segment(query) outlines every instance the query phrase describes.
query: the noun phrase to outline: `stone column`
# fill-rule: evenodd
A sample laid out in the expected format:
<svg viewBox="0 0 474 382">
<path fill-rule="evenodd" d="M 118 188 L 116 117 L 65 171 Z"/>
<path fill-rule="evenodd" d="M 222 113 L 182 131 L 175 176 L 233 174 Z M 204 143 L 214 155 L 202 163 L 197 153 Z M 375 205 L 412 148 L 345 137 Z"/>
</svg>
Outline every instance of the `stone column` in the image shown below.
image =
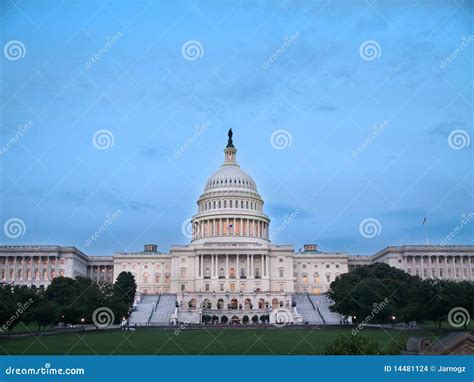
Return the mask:
<svg viewBox="0 0 474 382">
<path fill-rule="evenodd" d="M 445 270 L 446 278 L 449 279 L 448 267 L 447 256 L 445 258 Z"/>
<path fill-rule="evenodd" d="M 235 278 L 240 279 L 240 269 L 239 260 L 239 256 L 237 253 L 236 257 L 236 261 L 237 275 L 236 275 L 237 277 Z"/>
<path fill-rule="evenodd" d="M 13 275 L 12 279 L 16 282 L 17 276 L 17 256 L 14 256 L 13 267 Z"/>
<path fill-rule="evenodd" d="M 453 270 L 453 274 L 452 276 L 455 281 L 456 279 L 456 256 L 453 256 L 452 259 L 453 264 L 452 268 Z"/>
<path fill-rule="evenodd" d="M 226 257 L 226 265 L 225 270 L 226 274 L 225 275 L 225 279 L 228 279 L 229 277 L 229 261 L 228 256 L 230 255 L 225 255 Z"/>
</svg>

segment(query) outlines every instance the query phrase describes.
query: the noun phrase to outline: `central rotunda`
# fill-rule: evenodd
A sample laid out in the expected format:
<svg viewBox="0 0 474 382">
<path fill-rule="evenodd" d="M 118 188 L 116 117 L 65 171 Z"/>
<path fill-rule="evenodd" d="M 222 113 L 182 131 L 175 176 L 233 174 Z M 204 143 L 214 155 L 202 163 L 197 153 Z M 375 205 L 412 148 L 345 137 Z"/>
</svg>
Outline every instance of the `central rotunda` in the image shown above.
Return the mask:
<svg viewBox="0 0 474 382">
<path fill-rule="evenodd" d="M 243 323 L 258 319 L 276 323 L 293 321 L 298 318 L 293 313 L 291 296 L 294 290 L 292 273 L 293 265 L 293 247 L 289 245 L 272 245 L 269 240 L 269 228 L 270 220 L 263 210 L 264 201 L 258 192 L 254 179 L 241 169 L 236 159 L 237 150 L 233 143 L 233 132 L 229 129 L 227 145 L 224 150 L 224 163 L 207 181 L 203 192 L 197 200 L 198 212 L 192 219 L 192 239 L 189 245 L 171 247 L 171 292 L 177 293 L 177 309 L 174 319 L 179 322 L 199 323 L 206 319 L 219 323 L 232 322 Z"/>
<path fill-rule="evenodd" d="M 232 137 L 232 130 L 229 130 L 229 136 L 228 143 L 224 151 L 225 159 L 221 167 L 208 179 L 203 193 L 198 200 L 198 213 L 192 218 L 193 234 L 193 243 L 230 241 L 235 242 L 245 242 L 250 239 L 264 245 L 268 243 L 268 236 L 269 219 L 263 212 L 263 200 L 259 194 L 255 182 L 251 176 L 242 170 L 236 160 L 237 151 L 233 144 Z"/>
</svg>

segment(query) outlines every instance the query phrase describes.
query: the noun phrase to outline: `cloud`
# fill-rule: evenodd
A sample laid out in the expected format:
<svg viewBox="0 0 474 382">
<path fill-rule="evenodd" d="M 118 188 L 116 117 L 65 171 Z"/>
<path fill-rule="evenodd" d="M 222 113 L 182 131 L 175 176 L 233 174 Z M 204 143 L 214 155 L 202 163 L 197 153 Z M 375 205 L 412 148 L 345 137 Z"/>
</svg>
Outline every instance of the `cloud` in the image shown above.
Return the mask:
<svg viewBox="0 0 474 382">
<path fill-rule="evenodd" d="M 337 107 L 334 105 L 330 104 L 326 104 L 320 103 L 322 104 L 317 104 L 313 107 L 313 111 L 328 112 L 332 112 L 337 110 Z"/>
<path fill-rule="evenodd" d="M 134 212 L 140 212 L 151 211 L 156 209 L 156 207 L 154 204 L 144 201 L 134 200 L 130 200 L 126 207 L 126 208 Z"/>
<path fill-rule="evenodd" d="M 439 136 L 446 138 L 449 134 L 451 131 L 465 127 L 465 123 L 460 121 L 444 121 L 431 126 L 428 128 L 428 132 L 430 135 Z"/>
<path fill-rule="evenodd" d="M 140 150 L 140 155 L 147 158 L 154 159 L 161 159 L 167 157 L 169 151 L 166 147 L 162 146 L 158 146 L 160 147 L 150 147 Z"/>
</svg>

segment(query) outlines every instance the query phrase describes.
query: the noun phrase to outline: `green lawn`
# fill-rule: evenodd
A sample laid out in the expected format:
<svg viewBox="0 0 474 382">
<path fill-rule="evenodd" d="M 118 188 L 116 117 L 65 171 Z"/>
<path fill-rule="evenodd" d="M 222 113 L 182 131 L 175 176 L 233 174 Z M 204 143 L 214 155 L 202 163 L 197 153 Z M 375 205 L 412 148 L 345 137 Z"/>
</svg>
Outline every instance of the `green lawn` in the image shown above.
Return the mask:
<svg viewBox="0 0 474 382">
<path fill-rule="evenodd" d="M 282 354 L 307 355 L 324 354 L 324 344 L 332 341 L 341 334 L 351 335 L 351 329 L 322 328 L 313 330 L 305 329 L 189 329 L 185 328 L 179 331 L 151 329 L 144 328 L 128 332 L 112 331 L 87 332 L 36 337 L 12 338 L 0 338 L 0 354 L 60 355 L 65 354 L 136 355 L 149 354 L 172 355 L 196 355 L 200 354 L 207 355 L 227 354 L 242 355 L 263 355 Z M 380 344 L 384 353 L 390 353 L 397 343 L 405 343 L 408 337 L 420 335 L 431 337 L 436 335 L 431 332 L 388 331 L 366 328 L 361 331 L 360 335 L 369 337 Z"/>
</svg>

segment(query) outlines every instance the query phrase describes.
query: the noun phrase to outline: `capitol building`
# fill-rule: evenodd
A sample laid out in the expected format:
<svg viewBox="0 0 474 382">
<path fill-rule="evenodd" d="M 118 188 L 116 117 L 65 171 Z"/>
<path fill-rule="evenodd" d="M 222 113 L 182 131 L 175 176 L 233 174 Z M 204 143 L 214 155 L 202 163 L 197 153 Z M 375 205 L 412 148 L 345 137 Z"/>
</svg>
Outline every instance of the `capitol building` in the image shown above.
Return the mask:
<svg viewBox="0 0 474 382">
<path fill-rule="evenodd" d="M 180 322 L 202 322 L 204 315 L 217 322 L 251 323 L 267 314 L 267 320 L 274 323 L 285 322 L 339 322 L 341 318 L 328 310 L 329 303 L 324 294 L 338 276 L 356 267 L 381 262 L 421 277 L 457 280 L 474 280 L 474 246 L 460 245 L 447 246 L 425 245 L 390 246 L 371 256 L 358 256 L 340 252 L 323 252 L 314 244 L 305 244 L 303 250 L 295 251 L 292 245 L 275 245 L 270 240 L 270 219 L 265 213 L 263 197 L 259 194 L 255 180 L 240 167 L 237 160 L 237 151 L 233 143 L 232 131 L 229 131 L 228 143 L 224 150 L 224 161 L 218 170 L 206 181 L 204 189 L 197 201 L 197 213 L 191 218 L 192 236 L 189 244 L 171 247 L 169 253 L 159 252 L 156 244 L 146 244 L 142 252 L 119 252 L 111 256 L 89 256 L 74 247 L 52 246 L 0 246 L 0 276 L 2 282 L 46 287 L 55 276 L 88 277 L 96 281 L 113 282 L 121 272 L 132 272 L 137 284 L 136 309 L 130 318 L 131 324 L 158 325 Z"/>
</svg>

